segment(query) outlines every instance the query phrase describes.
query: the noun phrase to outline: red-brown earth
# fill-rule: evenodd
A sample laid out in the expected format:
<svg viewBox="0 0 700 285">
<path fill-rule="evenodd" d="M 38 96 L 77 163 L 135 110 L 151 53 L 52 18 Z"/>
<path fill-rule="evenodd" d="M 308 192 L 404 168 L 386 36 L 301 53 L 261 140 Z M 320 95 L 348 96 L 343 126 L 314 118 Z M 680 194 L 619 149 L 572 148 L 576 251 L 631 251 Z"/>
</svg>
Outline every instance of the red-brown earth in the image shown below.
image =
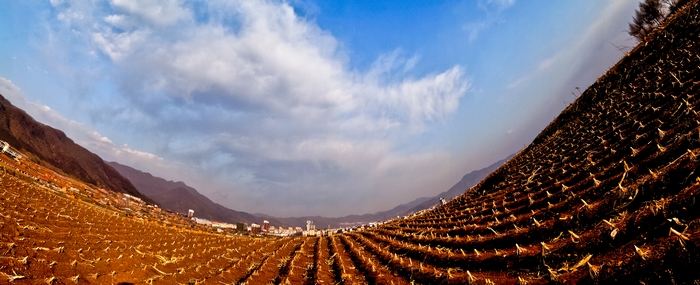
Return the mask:
<svg viewBox="0 0 700 285">
<path fill-rule="evenodd" d="M 696 201 L 700 190 L 700 3 L 692 1 L 657 30 L 649 41 L 637 47 L 584 92 L 526 148 L 476 186 L 444 206 L 404 219 L 394 220 L 376 228 L 327 237 L 261 238 L 213 233 L 162 220 L 129 216 L 111 207 L 103 207 L 45 188 L 7 164 L 0 169 L 0 281 L 16 284 L 113 284 L 124 282 L 139 284 L 570 284 L 700 284 L 700 201 Z"/>
</svg>

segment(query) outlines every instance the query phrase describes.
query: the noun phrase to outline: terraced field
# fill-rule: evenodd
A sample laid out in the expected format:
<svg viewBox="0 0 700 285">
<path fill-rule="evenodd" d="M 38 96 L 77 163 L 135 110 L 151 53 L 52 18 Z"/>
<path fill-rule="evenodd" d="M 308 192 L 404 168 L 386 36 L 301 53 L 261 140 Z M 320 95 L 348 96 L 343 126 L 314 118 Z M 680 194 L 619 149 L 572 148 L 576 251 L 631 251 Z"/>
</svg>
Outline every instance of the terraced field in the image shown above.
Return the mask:
<svg viewBox="0 0 700 285">
<path fill-rule="evenodd" d="M 700 160 L 700 5 L 696 0 L 674 16 L 649 42 L 636 48 L 582 94 L 525 149 L 475 187 L 445 205 L 412 217 L 392 221 L 378 228 L 322 238 L 255 238 L 214 234 L 185 227 L 165 225 L 164 221 L 135 219 L 114 211 L 57 194 L 10 170 L 0 168 L 0 281 L 16 284 L 152 284 L 592 284 L 700 284 L 700 200 Z"/>
</svg>

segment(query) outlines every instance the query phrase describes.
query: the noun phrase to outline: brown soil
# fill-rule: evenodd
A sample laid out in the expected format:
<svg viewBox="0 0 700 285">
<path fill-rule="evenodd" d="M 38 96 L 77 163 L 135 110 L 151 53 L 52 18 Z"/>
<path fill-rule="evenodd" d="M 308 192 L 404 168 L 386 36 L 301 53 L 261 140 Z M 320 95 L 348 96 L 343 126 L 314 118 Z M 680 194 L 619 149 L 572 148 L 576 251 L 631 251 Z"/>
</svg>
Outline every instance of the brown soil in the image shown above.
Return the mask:
<svg viewBox="0 0 700 285">
<path fill-rule="evenodd" d="M 700 284 L 700 201 L 695 202 L 700 192 L 700 38 L 700 4 L 695 0 L 670 20 L 648 43 L 637 47 L 582 94 L 523 151 L 466 193 L 438 208 L 408 218 L 395 220 L 376 228 L 327 237 L 295 238 L 261 238 L 220 234 L 193 228 L 169 218 L 134 218 L 112 208 L 42 186 L 26 174 L 33 170 L 10 164 L 0 167 L 0 281 L 16 284 L 117 284 L 121 282 L 137 284 L 578 284 Z"/>
</svg>

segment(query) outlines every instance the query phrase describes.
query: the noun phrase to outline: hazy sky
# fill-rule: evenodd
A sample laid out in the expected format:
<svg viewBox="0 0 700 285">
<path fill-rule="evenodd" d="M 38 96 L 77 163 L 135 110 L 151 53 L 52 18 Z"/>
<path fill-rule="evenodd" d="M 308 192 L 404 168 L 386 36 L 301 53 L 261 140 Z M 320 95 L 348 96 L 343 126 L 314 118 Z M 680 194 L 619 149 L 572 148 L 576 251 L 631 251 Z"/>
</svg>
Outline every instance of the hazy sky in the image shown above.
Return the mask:
<svg viewBox="0 0 700 285">
<path fill-rule="evenodd" d="M 41 122 L 63 130 L 72 139 L 109 161 L 116 161 L 170 180 L 184 181 L 217 202 L 234 209 L 283 216 L 316 215 L 337 216 L 385 210 L 419 197 L 435 195 L 448 189 L 466 173 L 484 167 L 515 152 L 530 142 L 574 97 L 577 85 L 583 90 L 625 54 L 624 49 L 637 44 L 625 31 L 639 1 L 615 0 L 577 1 L 456 0 L 442 1 L 325 1 L 303 0 L 278 1 L 78 0 L 24 1 L 0 0 L 0 93 Z"/>
</svg>

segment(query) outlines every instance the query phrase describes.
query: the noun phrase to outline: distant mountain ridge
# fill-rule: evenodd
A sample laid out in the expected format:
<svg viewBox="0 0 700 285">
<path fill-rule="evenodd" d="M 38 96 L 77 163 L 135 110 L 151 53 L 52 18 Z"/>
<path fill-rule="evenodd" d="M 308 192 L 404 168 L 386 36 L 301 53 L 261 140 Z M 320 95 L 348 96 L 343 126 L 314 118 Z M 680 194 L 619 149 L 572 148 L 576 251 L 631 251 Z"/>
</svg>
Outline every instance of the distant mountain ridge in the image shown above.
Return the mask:
<svg viewBox="0 0 700 285">
<path fill-rule="evenodd" d="M 285 218 L 274 217 L 285 224 L 305 224 L 306 220 L 313 220 L 317 227 L 325 227 L 329 225 L 333 227 L 348 225 L 348 226 L 390 219 L 399 216 L 403 216 L 429 208 L 439 204 L 439 198 L 444 198 L 449 200 L 464 193 L 464 192 L 480 182 L 489 174 L 496 170 L 516 154 L 511 154 L 506 158 L 496 162 L 485 168 L 473 171 L 463 176 L 463 178 L 448 190 L 432 197 L 424 197 L 418 198 L 410 202 L 399 205 L 389 210 L 377 212 L 372 214 L 356 215 L 352 215 L 336 218 L 330 218 L 318 216 L 312 216 Z M 255 214 L 259 216 L 270 217 L 259 213 Z"/>
<path fill-rule="evenodd" d="M 232 210 L 214 202 L 183 182 L 175 182 L 167 180 L 116 162 L 107 163 L 132 182 L 135 187 L 142 193 L 157 202 L 162 208 L 181 213 L 185 213 L 190 209 L 195 210 L 195 216 L 216 221 L 233 223 L 237 222 L 260 223 L 265 219 L 275 226 L 297 226 L 304 227 L 307 220 L 313 220 L 317 228 L 350 226 L 385 220 L 427 209 L 439 203 L 439 198 L 451 199 L 461 194 L 478 183 L 515 155 L 511 155 L 506 158 L 495 163 L 485 168 L 468 173 L 450 189 L 435 196 L 418 198 L 410 202 L 399 205 L 389 210 L 368 214 L 336 217 L 309 216 L 281 218 L 259 213 L 252 214 L 245 212 Z"/>
<path fill-rule="evenodd" d="M 117 192 L 125 193 L 150 200 L 143 196 L 131 183 L 114 169 L 103 161 L 100 157 L 74 142 L 61 131 L 41 123 L 34 119 L 24 111 L 11 104 L 7 99 L 0 95 L 0 139 L 4 140 L 17 149 L 48 164 L 48 167 L 88 183 Z"/>
<path fill-rule="evenodd" d="M 516 155 L 512 154 L 506 158 L 496 162 L 485 168 L 473 171 L 467 174 L 456 184 L 448 190 L 439 194 L 416 206 L 404 213 L 411 213 L 426 209 L 439 204 L 439 197 L 449 200 L 462 194 L 467 190 L 479 183 L 491 173 L 497 169 L 510 159 Z"/>
<path fill-rule="evenodd" d="M 97 186 L 143 198 L 149 202 L 154 202 L 164 208 L 176 212 L 185 213 L 190 209 L 194 210 L 196 216 L 216 221 L 233 223 L 238 222 L 261 223 L 263 219 L 269 220 L 271 224 L 279 226 L 304 226 L 307 220 L 313 220 L 319 229 L 326 226 L 337 227 L 390 219 L 429 208 L 439 203 L 438 197 L 450 199 L 459 195 L 482 180 L 512 156 L 483 169 L 471 172 L 463 177 L 460 181 L 448 190 L 434 197 L 422 197 L 388 210 L 369 214 L 332 218 L 316 216 L 281 218 L 232 210 L 214 202 L 183 182 L 169 181 L 115 162 L 105 162 L 99 156 L 76 144 L 61 131 L 38 122 L 22 110 L 16 107 L 0 95 L 0 137 L 22 152 L 28 152 L 60 171 L 83 181 Z"/>
<path fill-rule="evenodd" d="M 153 200 L 162 208 L 172 211 L 182 213 L 187 213 L 189 209 L 194 210 L 196 217 L 202 218 L 214 221 L 233 223 L 241 222 L 261 224 L 264 218 L 247 213 L 230 209 L 214 202 L 191 187 L 180 181 L 176 182 L 167 180 L 116 162 L 108 162 L 108 164 L 118 171 L 122 175 L 132 182 L 139 191 Z M 280 221 L 266 217 L 272 225 L 281 225 Z"/>
</svg>

